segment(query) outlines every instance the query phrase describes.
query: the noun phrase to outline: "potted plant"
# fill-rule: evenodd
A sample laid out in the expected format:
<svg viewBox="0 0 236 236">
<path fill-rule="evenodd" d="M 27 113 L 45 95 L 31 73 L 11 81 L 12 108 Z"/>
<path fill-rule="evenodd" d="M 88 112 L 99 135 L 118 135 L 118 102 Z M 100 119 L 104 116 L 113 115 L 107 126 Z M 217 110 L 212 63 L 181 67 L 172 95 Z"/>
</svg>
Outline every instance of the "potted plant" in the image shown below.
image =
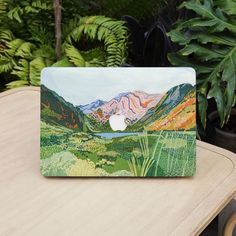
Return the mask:
<svg viewBox="0 0 236 236">
<path fill-rule="evenodd" d="M 192 18 L 184 18 L 179 21 L 174 29 L 168 34 L 173 42 L 177 43 L 181 47 L 176 53 L 168 55 L 172 65 L 183 66 L 190 66 L 196 69 L 197 75 L 197 88 L 198 110 L 199 120 L 198 127 L 204 127 L 208 133 L 205 137 L 209 136 L 209 132 L 213 136 L 210 141 L 225 148 L 235 151 L 236 136 L 235 135 L 235 109 L 232 109 L 235 103 L 236 75 L 236 14 L 235 1 L 231 0 L 224 1 L 218 0 L 213 0 L 196 1 L 190 0 L 181 4 L 179 8 L 185 8 L 194 14 Z M 216 109 L 208 115 L 207 110 L 209 102 L 207 98 L 211 98 L 215 101 Z"/>
</svg>

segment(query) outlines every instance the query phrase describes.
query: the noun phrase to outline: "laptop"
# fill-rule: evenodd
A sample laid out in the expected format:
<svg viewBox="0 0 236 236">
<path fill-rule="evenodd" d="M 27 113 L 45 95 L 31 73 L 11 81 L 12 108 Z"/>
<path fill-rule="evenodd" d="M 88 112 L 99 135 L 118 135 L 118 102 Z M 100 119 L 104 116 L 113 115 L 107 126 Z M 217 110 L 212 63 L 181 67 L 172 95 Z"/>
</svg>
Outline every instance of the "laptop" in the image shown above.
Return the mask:
<svg viewBox="0 0 236 236">
<path fill-rule="evenodd" d="M 196 74 L 192 68 L 78 68 L 62 68 L 52 67 L 43 69 L 41 76 L 41 112 L 40 171 L 45 176 L 109 177 L 155 177 L 190 176 L 194 175 L 196 163 Z"/>
</svg>

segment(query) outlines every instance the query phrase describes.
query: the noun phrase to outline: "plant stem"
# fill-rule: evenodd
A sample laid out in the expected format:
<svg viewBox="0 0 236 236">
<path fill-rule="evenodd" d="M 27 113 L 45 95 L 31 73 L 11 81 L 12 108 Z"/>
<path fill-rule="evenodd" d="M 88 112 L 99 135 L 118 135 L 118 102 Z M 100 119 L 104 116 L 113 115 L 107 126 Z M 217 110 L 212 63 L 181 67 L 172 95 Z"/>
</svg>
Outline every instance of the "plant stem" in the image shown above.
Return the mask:
<svg viewBox="0 0 236 236">
<path fill-rule="evenodd" d="M 62 38 L 61 31 L 61 1 L 59 0 L 54 0 L 54 9 L 55 25 L 55 40 L 56 38 L 55 51 L 57 60 L 60 60 L 61 58 L 61 36 Z"/>
</svg>

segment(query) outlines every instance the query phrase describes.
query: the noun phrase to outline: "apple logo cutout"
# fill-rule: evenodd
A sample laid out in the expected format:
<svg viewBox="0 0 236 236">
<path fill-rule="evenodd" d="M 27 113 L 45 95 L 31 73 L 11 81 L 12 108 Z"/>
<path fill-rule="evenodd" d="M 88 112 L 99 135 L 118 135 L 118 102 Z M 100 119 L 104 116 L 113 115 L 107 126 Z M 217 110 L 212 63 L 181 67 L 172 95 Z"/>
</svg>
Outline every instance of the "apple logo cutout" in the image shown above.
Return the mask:
<svg viewBox="0 0 236 236">
<path fill-rule="evenodd" d="M 109 123 L 112 130 L 115 131 L 124 131 L 126 129 L 127 125 L 125 121 L 126 117 L 124 115 L 118 114 L 113 114 L 115 115 L 111 115 L 109 119 Z"/>
</svg>

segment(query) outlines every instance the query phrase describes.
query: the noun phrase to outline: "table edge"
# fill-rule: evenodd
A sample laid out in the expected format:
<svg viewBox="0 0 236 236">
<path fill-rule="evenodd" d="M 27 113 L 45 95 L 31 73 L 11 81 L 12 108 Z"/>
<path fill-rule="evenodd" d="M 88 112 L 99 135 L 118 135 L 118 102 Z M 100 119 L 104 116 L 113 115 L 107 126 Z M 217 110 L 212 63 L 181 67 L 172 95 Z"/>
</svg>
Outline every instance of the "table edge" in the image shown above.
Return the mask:
<svg viewBox="0 0 236 236">
<path fill-rule="evenodd" d="M 24 87 L 14 88 L 0 93 L 0 99 L 7 96 L 15 94 L 19 92 L 22 92 L 27 91 L 25 92 L 31 91 L 40 92 L 40 87 L 32 86 L 26 86 L 28 87 Z"/>
<path fill-rule="evenodd" d="M 213 214 L 206 219 L 202 219 L 204 223 L 199 228 L 198 226 L 194 229 L 197 231 L 193 231 L 194 234 L 198 234 L 202 232 L 204 229 L 211 221 L 227 204 L 236 194 L 236 182 L 234 185 L 233 180 L 236 180 L 236 154 L 227 150 L 213 145 L 202 141 L 197 140 L 196 143 L 197 146 L 210 151 L 214 152 L 223 156 L 232 162 L 233 166 L 234 166 L 233 170 L 226 181 L 226 185 L 231 183 L 234 187 L 232 191 L 227 195 L 227 199 L 226 201 L 222 201 L 220 205 L 215 209 Z M 32 86 L 26 86 L 28 87 L 23 87 L 11 89 L 7 91 L 0 93 L 0 99 L 10 95 L 12 95 L 16 94 L 20 92 L 29 92 L 29 91 L 33 92 L 40 93 L 40 87 Z"/>
</svg>

